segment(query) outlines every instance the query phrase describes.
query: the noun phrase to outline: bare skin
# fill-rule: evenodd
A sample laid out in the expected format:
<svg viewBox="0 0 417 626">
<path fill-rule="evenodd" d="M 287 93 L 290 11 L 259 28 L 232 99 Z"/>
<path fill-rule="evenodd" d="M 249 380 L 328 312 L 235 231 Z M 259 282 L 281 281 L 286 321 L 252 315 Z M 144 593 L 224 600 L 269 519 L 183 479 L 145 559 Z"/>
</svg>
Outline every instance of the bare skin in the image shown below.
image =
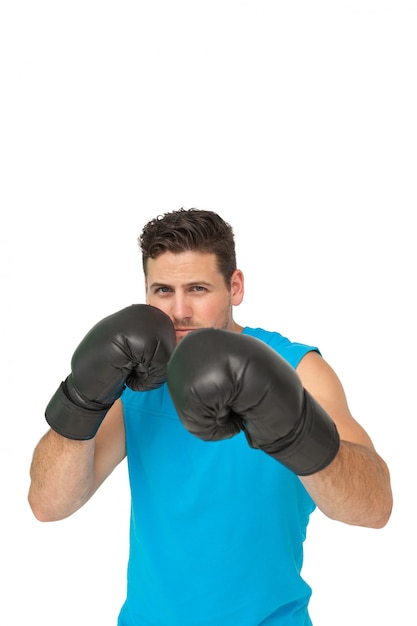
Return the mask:
<svg viewBox="0 0 417 626">
<path fill-rule="evenodd" d="M 351 414 L 341 382 L 329 364 L 318 353 L 310 352 L 302 359 L 297 368 L 302 383 L 330 415 L 336 424 L 341 438 L 340 450 L 330 465 L 320 472 L 300 479 L 320 510 L 330 518 L 350 524 L 372 528 L 382 528 L 388 522 L 392 508 L 392 495 L 388 468 L 376 451 L 368 434 Z M 55 521 L 69 516 L 85 504 L 126 455 L 122 401 L 117 400 L 106 416 L 95 438 L 88 441 L 73 441 L 63 437 L 51 430 L 44 435 L 35 450 L 31 467 L 31 481 L 28 498 L 34 514 L 41 521 Z M 241 270 L 234 271 L 229 291 L 217 267 L 214 255 L 195 252 L 187 252 L 179 254 L 165 253 L 154 260 L 149 260 L 145 282 L 147 303 L 162 309 L 172 319 L 177 335 L 177 343 L 187 333 L 202 327 L 212 327 L 241 332 L 243 328 L 233 320 L 233 308 L 241 303 L 244 295 L 244 279 Z"/>
<path fill-rule="evenodd" d="M 331 464 L 322 471 L 312 475 L 300 478 L 308 492 L 321 510 L 330 518 L 354 525 L 378 528 L 385 526 L 389 519 L 392 508 L 392 496 L 389 472 L 386 464 L 377 453 L 369 436 L 363 428 L 351 415 L 342 385 L 336 374 L 327 362 L 314 351 L 305 355 L 297 367 L 297 371 L 304 386 L 317 400 L 336 423 L 341 440 L 340 450 Z"/>
</svg>

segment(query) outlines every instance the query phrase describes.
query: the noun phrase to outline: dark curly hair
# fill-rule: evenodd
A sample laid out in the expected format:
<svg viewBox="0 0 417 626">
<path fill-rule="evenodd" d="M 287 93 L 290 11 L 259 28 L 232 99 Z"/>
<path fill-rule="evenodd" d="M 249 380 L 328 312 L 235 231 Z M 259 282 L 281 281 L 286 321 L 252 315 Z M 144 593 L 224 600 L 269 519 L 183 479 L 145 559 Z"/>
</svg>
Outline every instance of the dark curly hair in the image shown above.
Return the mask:
<svg viewBox="0 0 417 626">
<path fill-rule="evenodd" d="M 147 223 L 144 227 L 138 241 L 142 254 L 143 269 L 146 277 L 147 271 L 147 262 L 149 258 L 154 259 L 165 252 L 180 253 L 186 251 L 195 251 L 215 254 L 217 258 L 218 268 L 225 280 L 227 286 L 230 287 L 231 277 L 236 268 L 236 256 L 233 228 L 215 212 L 193 208 L 189 209 L 181 208 L 158 216 Z"/>
</svg>

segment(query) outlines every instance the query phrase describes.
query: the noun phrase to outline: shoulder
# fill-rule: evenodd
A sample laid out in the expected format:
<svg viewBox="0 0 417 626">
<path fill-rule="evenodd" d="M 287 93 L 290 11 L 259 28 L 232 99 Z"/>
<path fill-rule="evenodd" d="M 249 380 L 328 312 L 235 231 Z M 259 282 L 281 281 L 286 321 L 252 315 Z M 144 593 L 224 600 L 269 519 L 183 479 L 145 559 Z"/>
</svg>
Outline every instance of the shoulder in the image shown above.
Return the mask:
<svg viewBox="0 0 417 626">
<path fill-rule="evenodd" d="M 242 332 L 244 334 L 252 336 L 261 340 L 271 347 L 295 368 L 297 367 L 305 355 L 311 352 L 320 354 L 318 347 L 302 343 L 292 341 L 285 336 L 275 331 L 269 331 L 262 328 L 257 328 L 245 327 Z"/>
<path fill-rule="evenodd" d="M 309 392 L 333 419 L 339 432 L 341 439 L 351 442 L 363 445 L 369 448 L 373 447 L 372 441 L 367 433 L 361 425 L 355 420 L 350 411 L 344 389 L 342 383 L 334 370 L 321 356 L 313 352 L 305 355 L 297 368 L 297 372 L 305 389 Z"/>
</svg>

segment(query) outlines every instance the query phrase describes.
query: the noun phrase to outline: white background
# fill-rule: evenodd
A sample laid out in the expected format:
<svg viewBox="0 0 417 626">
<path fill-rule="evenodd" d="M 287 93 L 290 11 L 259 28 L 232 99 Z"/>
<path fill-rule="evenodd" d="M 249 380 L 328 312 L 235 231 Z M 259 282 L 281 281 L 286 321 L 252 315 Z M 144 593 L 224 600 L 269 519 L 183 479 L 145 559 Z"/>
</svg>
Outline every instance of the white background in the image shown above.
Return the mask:
<svg viewBox="0 0 417 626">
<path fill-rule="evenodd" d="M 124 595 L 129 507 L 126 466 L 120 466 L 86 507 L 66 521 L 43 525 L 33 518 L 26 500 L 29 466 L 34 446 L 46 429 L 44 407 L 62 379 L 67 375 L 73 350 L 90 327 L 104 316 L 144 298 L 137 236 L 147 219 L 181 206 L 207 208 L 218 212 L 235 227 L 239 265 L 246 275 L 246 298 L 235 314 L 238 323 L 275 329 L 293 340 L 318 345 L 344 383 L 352 413 L 366 428 L 391 469 L 395 503 L 392 519 L 383 531 L 355 528 L 329 521 L 319 511 L 313 516 L 306 544 L 304 575 L 313 588 L 311 613 L 315 626 L 362 626 L 408 624 L 415 622 L 415 392 L 415 276 L 416 144 L 417 9 L 414 1 L 236 1 L 78 1 L 67 2 L 4 0 L 0 8 L 1 324 L 2 435 L 0 440 L 2 597 L 0 623 L 10 626 L 37 623 L 47 626 L 114 626 Z"/>
</svg>

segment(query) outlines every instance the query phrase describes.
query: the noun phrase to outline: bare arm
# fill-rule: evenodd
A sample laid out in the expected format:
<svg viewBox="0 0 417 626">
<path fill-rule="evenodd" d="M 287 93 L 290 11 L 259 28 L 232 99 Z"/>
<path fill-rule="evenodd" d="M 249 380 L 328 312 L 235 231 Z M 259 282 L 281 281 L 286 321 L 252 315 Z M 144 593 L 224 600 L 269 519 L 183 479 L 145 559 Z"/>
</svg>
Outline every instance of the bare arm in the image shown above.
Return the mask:
<svg viewBox="0 0 417 626">
<path fill-rule="evenodd" d="M 84 505 L 125 456 L 125 435 L 121 400 L 117 400 L 106 416 L 94 438 L 86 441 L 79 441 L 65 438 L 51 429 L 42 438 L 35 449 L 30 470 L 31 480 L 28 497 L 29 503 L 36 518 L 41 521 L 56 521 L 69 516 Z"/>
<path fill-rule="evenodd" d="M 317 353 L 311 352 L 306 355 L 297 367 L 297 371 L 305 387 L 329 414 L 336 424 L 341 438 L 341 443 L 339 451 L 332 463 L 321 471 L 309 476 L 299 477 L 302 482 L 321 511 L 329 517 L 345 523 L 373 528 L 381 528 L 388 522 L 392 508 L 392 495 L 389 471 L 385 462 L 377 453 L 369 436 L 350 413 L 342 385 L 334 371 Z"/>
<path fill-rule="evenodd" d="M 35 450 L 30 471 L 31 478 L 28 499 L 34 515 L 41 521 L 59 520 L 69 516 L 85 504 L 116 466 L 126 455 L 125 435 L 122 404 L 120 399 L 126 384 L 138 391 L 144 391 L 158 387 L 165 379 L 167 364 L 171 353 L 175 346 L 175 329 L 169 317 L 159 309 L 147 305 L 139 304 L 129 306 L 106 317 L 93 326 L 77 347 L 71 359 L 71 373 L 60 385 L 46 407 L 45 416 L 51 429 L 41 440 Z"/>
</svg>

